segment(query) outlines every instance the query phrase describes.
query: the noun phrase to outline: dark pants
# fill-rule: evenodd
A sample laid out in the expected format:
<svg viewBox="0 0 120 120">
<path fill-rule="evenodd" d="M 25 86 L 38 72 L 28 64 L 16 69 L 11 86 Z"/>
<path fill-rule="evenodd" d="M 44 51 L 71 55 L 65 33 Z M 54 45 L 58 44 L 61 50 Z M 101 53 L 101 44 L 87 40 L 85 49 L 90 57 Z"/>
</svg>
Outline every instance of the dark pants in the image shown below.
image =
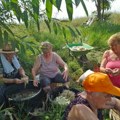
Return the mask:
<svg viewBox="0 0 120 120">
<path fill-rule="evenodd" d="M 4 95 L 5 91 L 5 87 L 6 89 L 5 85 L 0 85 L 0 107 L 2 105 L 6 106 L 6 102 L 5 93 Z"/>
<path fill-rule="evenodd" d="M 43 76 L 41 77 L 40 75 L 40 79 L 41 87 L 45 87 L 50 85 L 52 83 L 65 83 L 69 81 L 69 77 L 67 81 L 64 80 L 62 75 L 63 74 L 59 73 L 53 78 L 49 78 L 45 76 Z"/>
<path fill-rule="evenodd" d="M 99 109 L 98 112 L 98 116 L 99 120 L 103 120 L 103 116 L 102 109 Z"/>
<path fill-rule="evenodd" d="M 17 90 L 18 92 L 21 88 L 22 90 L 24 86 L 24 84 L 2 84 L 4 85 L 0 85 L 0 106 L 3 105 L 3 107 L 8 107 L 9 103 L 8 105 L 8 100 L 6 96 L 7 91 L 11 91 L 11 93 L 13 89 Z"/>
</svg>

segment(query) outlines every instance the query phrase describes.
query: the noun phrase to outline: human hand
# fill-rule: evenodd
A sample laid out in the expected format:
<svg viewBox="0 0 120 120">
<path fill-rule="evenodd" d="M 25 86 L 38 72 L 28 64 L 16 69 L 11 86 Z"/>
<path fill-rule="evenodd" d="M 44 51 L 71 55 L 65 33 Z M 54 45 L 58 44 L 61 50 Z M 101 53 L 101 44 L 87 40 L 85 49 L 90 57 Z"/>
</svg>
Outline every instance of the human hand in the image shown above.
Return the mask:
<svg viewBox="0 0 120 120">
<path fill-rule="evenodd" d="M 33 80 L 33 84 L 35 87 L 39 87 L 38 86 L 39 81 L 37 80 Z"/>
<path fill-rule="evenodd" d="M 115 102 L 114 97 L 111 97 L 111 100 L 107 101 L 105 105 L 104 106 L 105 109 L 111 109 L 115 107 L 116 101 Z"/>
<path fill-rule="evenodd" d="M 115 97 L 113 97 L 112 101 L 114 101 L 115 105 L 114 104 L 114 109 L 118 110 L 119 112 L 120 110 L 120 99 Z"/>
<path fill-rule="evenodd" d="M 109 74 L 113 74 L 113 73 L 112 69 L 108 68 L 106 68 L 105 71 L 105 73 Z"/>
<path fill-rule="evenodd" d="M 111 100 L 107 101 L 106 106 L 106 108 L 111 109 L 109 108 L 114 108 L 116 110 L 120 111 L 120 100 L 119 99 L 115 97 L 111 97 Z"/>
<path fill-rule="evenodd" d="M 63 74 L 63 80 L 64 78 L 66 82 L 67 81 L 68 75 L 68 70 L 67 69 L 63 71 L 62 76 Z"/>
<path fill-rule="evenodd" d="M 15 78 L 14 81 L 16 84 L 20 84 L 24 82 L 24 81 L 21 80 L 17 78 Z"/>
<path fill-rule="evenodd" d="M 120 69 L 118 68 L 116 68 L 112 70 L 113 77 L 114 76 L 119 75 L 120 73 Z"/>
<path fill-rule="evenodd" d="M 24 76 L 20 79 L 26 84 L 27 84 L 29 80 L 28 76 L 24 75 L 26 76 Z"/>
</svg>

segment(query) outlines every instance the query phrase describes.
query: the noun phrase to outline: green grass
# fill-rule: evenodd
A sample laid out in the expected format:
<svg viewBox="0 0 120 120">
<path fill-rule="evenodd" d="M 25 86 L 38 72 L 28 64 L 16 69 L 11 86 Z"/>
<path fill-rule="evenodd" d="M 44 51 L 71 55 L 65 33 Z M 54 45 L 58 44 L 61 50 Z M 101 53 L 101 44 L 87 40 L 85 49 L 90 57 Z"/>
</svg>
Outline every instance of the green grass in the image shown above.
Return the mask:
<svg viewBox="0 0 120 120">
<path fill-rule="evenodd" d="M 83 22 L 84 24 L 88 18 L 78 18 L 72 21 L 73 22 L 67 21 L 63 21 L 58 23 L 63 27 L 67 26 L 71 26 L 74 30 L 74 28 L 80 29 L 81 35 L 76 38 L 75 37 L 70 35 L 70 33 L 67 28 L 66 33 L 66 39 L 65 39 L 60 29 L 58 29 L 58 33 L 56 36 L 53 32 L 53 27 L 50 34 L 49 30 L 46 25 L 42 22 L 40 25 L 40 31 L 38 32 L 34 23 L 31 22 L 31 23 L 28 29 L 26 29 L 24 25 L 10 25 L 15 35 L 16 40 L 23 43 L 23 46 L 26 48 L 21 47 L 22 51 L 19 52 L 20 59 L 23 66 L 25 70 L 32 80 L 31 75 L 31 69 L 33 65 L 36 56 L 40 53 L 40 49 L 39 48 L 40 42 L 48 40 L 54 45 L 53 51 L 54 49 L 64 60 L 68 65 L 69 67 L 69 73 L 72 79 L 71 83 L 70 85 L 75 88 L 81 89 L 81 87 L 75 82 L 80 76 L 83 72 L 81 65 L 77 62 L 77 60 L 69 55 L 69 52 L 67 48 L 63 48 L 66 46 L 66 40 L 69 42 L 71 43 L 75 42 L 79 42 L 81 38 L 85 43 L 95 47 L 95 50 L 92 51 L 87 54 L 87 56 L 91 62 L 90 66 L 86 66 L 93 69 L 93 68 L 95 64 L 100 63 L 103 51 L 106 49 L 108 49 L 107 40 L 111 35 L 117 32 L 119 32 L 120 28 L 120 23 L 119 18 L 120 20 L 120 14 L 116 13 L 110 15 L 108 19 L 105 21 L 96 21 L 90 26 L 83 26 Z M 60 116 L 61 112 L 60 108 L 55 108 L 58 106 L 54 106 L 54 109 L 53 107 L 42 116 L 46 120 L 53 120 L 53 117 L 57 119 L 54 120 L 60 120 Z M 22 112 L 18 112 L 17 114 L 18 119 L 22 118 L 23 115 Z M 106 120 L 109 120 L 108 115 L 108 113 L 105 113 Z M 15 38 L 11 37 L 9 38 L 12 40 Z M 30 52 L 33 48 L 34 52 Z M 28 41 L 30 46 L 29 48 L 28 46 Z M 24 38 L 22 37 L 27 36 Z M 24 50 L 25 48 L 26 52 Z M 20 38 L 22 39 L 17 39 Z"/>
</svg>

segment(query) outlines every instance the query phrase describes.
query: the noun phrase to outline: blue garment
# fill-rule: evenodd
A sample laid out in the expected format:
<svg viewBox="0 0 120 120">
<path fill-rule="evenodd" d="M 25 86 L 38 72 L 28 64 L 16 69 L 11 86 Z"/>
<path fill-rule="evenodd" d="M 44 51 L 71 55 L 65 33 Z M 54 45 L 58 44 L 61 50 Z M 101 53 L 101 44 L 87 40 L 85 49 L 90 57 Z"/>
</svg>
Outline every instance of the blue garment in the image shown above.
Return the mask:
<svg viewBox="0 0 120 120">
<path fill-rule="evenodd" d="M 21 67 L 19 61 L 17 60 L 17 57 L 14 55 L 12 59 L 12 64 L 14 65 L 12 66 L 11 63 L 6 58 L 3 54 L 0 55 L 1 58 L 1 63 L 2 63 L 4 70 L 4 72 L 8 74 L 14 71 L 14 69 L 17 69 L 18 70 Z M 14 66 L 14 67 L 13 67 Z"/>
<path fill-rule="evenodd" d="M 19 75 L 18 70 L 21 66 L 16 56 L 14 55 L 12 59 L 12 63 L 11 63 L 7 60 L 3 54 L 0 54 L 0 74 L 3 74 L 3 77 L 6 78 L 20 78 L 20 74 L 19 76 L 18 73 Z"/>
</svg>

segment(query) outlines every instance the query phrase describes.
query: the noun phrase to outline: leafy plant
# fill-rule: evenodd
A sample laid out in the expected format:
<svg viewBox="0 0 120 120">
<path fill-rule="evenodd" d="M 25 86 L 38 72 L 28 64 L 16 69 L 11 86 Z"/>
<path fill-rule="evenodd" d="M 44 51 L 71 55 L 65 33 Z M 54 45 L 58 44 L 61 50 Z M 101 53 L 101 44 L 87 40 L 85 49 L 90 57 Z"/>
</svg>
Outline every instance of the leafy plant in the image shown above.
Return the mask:
<svg viewBox="0 0 120 120">
<path fill-rule="evenodd" d="M 3 120 L 7 119 L 12 120 L 13 120 L 13 114 L 12 111 L 13 113 L 13 108 L 9 107 L 11 108 L 3 108 L 3 105 L 1 105 L 0 108 L 0 119 Z"/>
</svg>

